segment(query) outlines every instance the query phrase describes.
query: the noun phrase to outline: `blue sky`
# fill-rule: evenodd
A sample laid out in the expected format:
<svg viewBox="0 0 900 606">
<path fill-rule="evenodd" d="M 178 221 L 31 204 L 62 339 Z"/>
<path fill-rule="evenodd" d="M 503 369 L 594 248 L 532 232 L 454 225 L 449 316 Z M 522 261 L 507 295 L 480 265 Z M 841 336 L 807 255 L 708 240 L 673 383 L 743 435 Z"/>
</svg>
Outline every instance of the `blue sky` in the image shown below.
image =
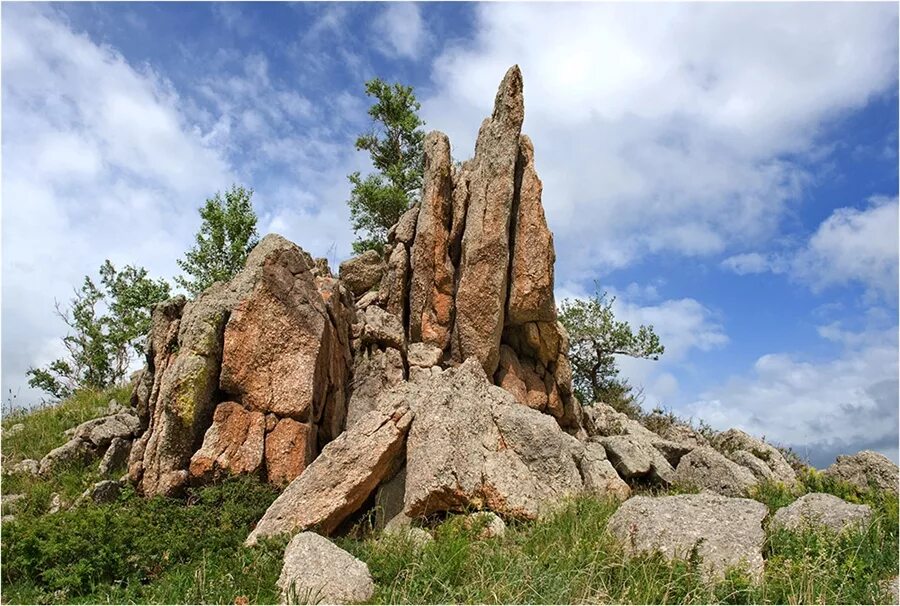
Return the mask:
<svg viewBox="0 0 900 606">
<path fill-rule="evenodd" d="M 2 390 L 21 406 L 41 398 L 25 385 L 24 371 L 58 357 L 64 326 L 53 316 L 53 303 L 105 260 L 146 265 L 154 275 L 172 277 L 200 222 L 195 210 L 207 196 L 236 182 L 252 186 L 262 232 L 279 232 L 335 265 L 350 253 L 347 173 L 369 169 L 366 155 L 353 150 L 354 137 L 368 127 L 363 82 L 376 75 L 414 85 L 428 126 L 448 133 L 457 159 L 471 157 L 476 134 L 506 67 L 518 62 L 525 77 L 526 131 L 535 142 L 537 168 L 544 182 L 544 206 L 557 245 L 557 299 L 590 294 L 595 284 L 617 296 L 616 311 L 627 320 L 654 323 L 668 351 L 660 362 L 622 360 L 625 374 L 645 391 L 647 407 L 658 404 L 723 429 L 733 425 L 793 447 L 823 467 L 838 453 L 874 447 L 897 460 L 898 392 L 898 157 L 897 5 L 888 4 L 680 4 L 398 3 L 105 3 L 5 4 L 2 8 L 2 348 Z"/>
</svg>

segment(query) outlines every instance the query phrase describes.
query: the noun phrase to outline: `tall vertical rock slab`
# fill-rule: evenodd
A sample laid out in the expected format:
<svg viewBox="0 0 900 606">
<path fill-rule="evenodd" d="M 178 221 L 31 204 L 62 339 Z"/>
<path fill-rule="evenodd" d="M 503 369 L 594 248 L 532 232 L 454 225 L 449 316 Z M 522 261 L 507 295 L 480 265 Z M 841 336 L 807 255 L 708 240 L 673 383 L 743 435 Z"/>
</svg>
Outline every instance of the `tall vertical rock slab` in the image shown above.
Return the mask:
<svg viewBox="0 0 900 606">
<path fill-rule="evenodd" d="M 427 135 L 424 144 L 425 167 L 424 188 L 411 257 L 412 273 L 410 293 L 409 334 L 410 342 L 424 342 L 446 350 L 449 345 L 453 307 L 454 270 L 449 253 L 449 245 L 452 205 L 452 172 L 449 140 L 445 134 L 435 131 Z"/>
<path fill-rule="evenodd" d="M 542 184 L 534 168 L 534 151 L 532 142 L 526 134 L 520 137 L 516 176 L 517 189 L 514 204 L 515 212 L 512 233 L 512 256 L 510 264 L 510 280 L 506 324 L 519 325 L 529 322 L 556 322 L 556 313 L 553 289 L 555 254 L 552 234 L 547 225 L 541 201 Z"/>
<path fill-rule="evenodd" d="M 500 340 L 504 324 L 510 252 L 509 232 L 515 187 L 515 171 L 524 112 L 522 76 L 518 66 L 512 66 L 505 75 L 496 96 L 493 115 L 481 125 L 468 181 L 468 202 L 462 241 L 456 302 L 456 348 L 453 356 L 460 361 L 475 356 L 489 376 L 493 376 L 498 364 Z"/>
</svg>

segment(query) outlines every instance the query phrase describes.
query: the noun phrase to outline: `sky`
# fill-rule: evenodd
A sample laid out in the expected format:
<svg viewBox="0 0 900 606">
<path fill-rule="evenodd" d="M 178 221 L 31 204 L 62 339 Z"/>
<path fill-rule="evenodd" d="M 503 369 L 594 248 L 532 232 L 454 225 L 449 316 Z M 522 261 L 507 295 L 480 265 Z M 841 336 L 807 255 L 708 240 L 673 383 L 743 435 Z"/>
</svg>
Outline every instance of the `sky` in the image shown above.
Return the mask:
<svg viewBox="0 0 900 606">
<path fill-rule="evenodd" d="M 547 219 L 556 239 L 556 300 L 608 292 L 621 319 L 653 324 L 667 350 L 659 361 L 621 359 L 622 373 L 645 393 L 645 408 L 661 407 L 720 429 L 736 427 L 793 449 L 821 468 L 838 454 L 873 448 L 898 461 L 898 7 L 888 3 L 715 4 L 367 3 L 113 3 L 2 4 L 2 386 L 4 404 L 33 405 L 42 395 L 27 386 L 25 371 L 59 357 L 65 327 L 54 314 L 54 300 L 67 301 L 85 274 L 95 275 L 104 260 L 147 267 L 152 276 L 172 278 L 201 221 L 196 211 L 206 198 L 236 182 L 253 188 L 260 233 L 278 232 L 336 266 L 351 253 L 347 174 L 371 169 L 366 153 L 354 150 L 355 137 L 370 127 L 363 83 L 374 76 L 414 86 L 427 127 L 448 133 L 456 160 L 472 157 L 478 126 L 490 112 L 496 88 L 508 66 L 519 64 L 524 75 L 526 115 L 523 130 L 532 137 Z"/>
</svg>

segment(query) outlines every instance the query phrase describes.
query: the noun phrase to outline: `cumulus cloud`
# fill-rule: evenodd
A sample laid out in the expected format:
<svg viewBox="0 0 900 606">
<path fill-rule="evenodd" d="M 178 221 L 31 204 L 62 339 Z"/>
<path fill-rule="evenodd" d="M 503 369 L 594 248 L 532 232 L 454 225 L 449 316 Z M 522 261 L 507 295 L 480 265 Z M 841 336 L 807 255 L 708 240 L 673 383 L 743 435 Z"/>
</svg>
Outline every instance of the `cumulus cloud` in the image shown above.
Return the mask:
<svg viewBox="0 0 900 606">
<path fill-rule="evenodd" d="M 421 15 L 418 4 L 407 2 L 387 3 L 373 22 L 373 30 L 377 40 L 376 47 L 387 56 L 401 57 L 409 59 L 415 59 L 420 55 L 427 41 L 427 26 Z"/>
<path fill-rule="evenodd" d="M 819 468 L 830 464 L 836 454 L 851 452 L 867 448 L 879 450 L 897 462 L 898 418 L 898 356 L 897 327 L 850 331 L 837 324 L 819 328 L 822 336 L 842 345 L 841 353 L 831 359 L 819 360 L 795 353 L 779 352 L 763 355 L 756 360 L 751 371 L 744 375 L 735 376 L 708 391 L 684 408 L 690 414 L 706 421 L 716 428 L 738 427 L 756 435 L 764 435 L 771 441 L 792 446 Z"/>
<path fill-rule="evenodd" d="M 807 284 L 817 292 L 832 286 L 854 283 L 860 284 L 873 294 L 896 298 L 898 281 L 898 198 L 873 197 L 864 210 L 851 207 L 838 208 L 826 219 L 800 248 L 789 252 L 761 253 L 756 252 L 734 255 L 721 262 L 723 267 L 740 275 L 770 272 L 778 274 L 788 273 L 792 278 Z"/>
<path fill-rule="evenodd" d="M 478 6 L 475 39 L 447 48 L 434 62 L 434 94 L 423 102 L 426 120 L 446 131 L 455 145 L 454 157 L 470 156 L 480 119 L 489 114 L 495 88 L 506 68 L 518 62 L 525 77 L 526 117 L 524 129 L 535 142 L 537 168 L 544 182 L 544 204 L 557 241 L 561 279 L 585 279 L 659 252 L 702 257 L 761 243 L 776 232 L 790 202 L 799 195 L 810 178 L 803 161 L 818 150 L 818 135 L 823 125 L 840 113 L 860 107 L 892 86 L 896 77 L 896 7 L 885 5 L 674 4 L 665 6 L 597 4 L 486 3 Z"/>
</svg>

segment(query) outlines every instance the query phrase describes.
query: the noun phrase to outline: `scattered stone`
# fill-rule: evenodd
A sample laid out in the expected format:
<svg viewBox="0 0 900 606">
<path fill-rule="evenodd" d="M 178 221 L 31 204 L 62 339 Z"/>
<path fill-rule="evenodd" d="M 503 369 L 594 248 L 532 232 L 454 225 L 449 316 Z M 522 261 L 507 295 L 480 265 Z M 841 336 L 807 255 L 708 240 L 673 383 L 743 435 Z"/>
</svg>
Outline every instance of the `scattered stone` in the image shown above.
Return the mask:
<svg viewBox="0 0 900 606">
<path fill-rule="evenodd" d="M 212 425 L 206 433 L 201 448 L 192 456 L 189 469 L 190 477 L 206 481 L 227 473 L 238 474 L 242 473 L 251 474 L 257 473 L 261 469 L 263 461 L 266 420 L 263 412 L 246 410 L 240 403 L 226 402 L 216 406 Z"/>
<path fill-rule="evenodd" d="M 792 530 L 798 530 L 808 526 L 823 526 L 837 533 L 852 527 L 862 527 L 869 523 L 872 517 L 872 511 L 869 506 L 852 504 L 830 494 L 818 493 L 810 493 L 799 498 L 791 504 L 776 511 L 772 521 L 773 527 L 781 527 Z"/>
<path fill-rule="evenodd" d="M 40 471 L 40 462 L 33 459 L 24 459 L 13 466 L 11 470 L 13 474 L 37 476 Z"/>
<path fill-rule="evenodd" d="M 757 484 L 757 480 L 749 470 L 728 459 L 722 454 L 710 447 L 699 447 L 682 458 L 675 471 L 673 483 L 680 486 L 694 488 L 704 488 L 721 495 L 736 497 L 744 496 L 751 487 Z"/>
<path fill-rule="evenodd" d="M 380 282 L 384 269 L 384 264 L 379 254 L 374 250 L 368 250 L 358 256 L 343 262 L 339 267 L 339 278 L 350 290 L 357 297 L 369 291 Z"/>
<path fill-rule="evenodd" d="M 383 534 L 387 536 L 399 536 L 404 538 L 416 547 L 421 548 L 434 540 L 432 534 L 428 531 L 422 528 L 417 527 L 410 524 L 389 524 L 384 529 Z"/>
<path fill-rule="evenodd" d="M 753 500 L 730 498 L 707 493 L 661 497 L 634 496 L 620 506 L 610 519 L 607 528 L 622 544 L 627 554 L 659 551 L 666 558 L 689 558 L 694 550 L 702 559 L 705 571 L 710 577 L 721 578 L 730 566 L 744 566 L 756 579 L 761 576 L 764 564 L 761 551 L 765 537 L 761 524 L 767 513 L 766 505 Z"/>
<path fill-rule="evenodd" d="M 630 435 L 620 435 L 600 438 L 599 442 L 605 450 L 608 458 L 619 475 L 626 479 L 633 479 L 647 477 L 664 484 L 671 484 L 674 480 L 675 471 L 662 454 L 650 444 L 638 437 Z"/>
<path fill-rule="evenodd" d="M 607 458 L 605 450 L 601 444 L 596 442 L 589 442 L 585 444 L 583 453 L 579 463 L 579 467 L 586 491 L 598 497 L 604 497 L 611 496 L 620 501 L 628 499 L 631 495 L 631 490 L 627 483 L 621 478 Z"/>
<path fill-rule="evenodd" d="M 583 486 L 576 462 L 582 447 L 576 439 L 563 432 L 553 418 L 517 404 L 509 393 L 489 382 L 477 359 L 469 359 L 458 367 L 445 370 L 419 382 L 404 384 L 384 396 L 386 401 L 410 406 L 417 413 L 407 442 L 407 463 L 405 510 L 407 515 L 418 517 L 441 511 L 464 511 L 468 509 L 489 509 L 512 518 L 533 519 L 549 507 L 582 490 Z"/>
<path fill-rule="evenodd" d="M 74 439 L 80 439 L 96 448 L 105 448 L 116 438 L 131 439 L 140 431 L 140 420 L 137 415 L 126 412 L 118 413 L 86 421 L 75 428 L 73 435 Z"/>
<path fill-rule="evenodd" d="M 106 412 L 107 410 L 107 415 L 114 415 L 123 412 L 127 411 L 127 407 L 124 406 L 117 401 L 117 400 L 113 398 L 108 402 Z M 138 373 L 133 373 L 132 377 L 137 380 L 140 380 L 139 374 L 140 370 Z"/>
<path fill-rule="evenodd" d="M 6 514 L 8 515 L 2 515 L 2 517 L 0 517 L 0 524 L 5 524 L 11 522 L 13 522 L 16 518 L 16 516 L 11 514 Z"/>
<path fill-rule="evenodd" d="M 442 350 L 437 347 L 423 343 L 410 343 L 407 357 L 409 365 L 428 368 L 440 365 L 442 360 Z"/>
<path fill-rule="evenodd" d="M 880 587 L 885 594 L 889 597 L 891 601 L 885 603 L 896 604 L 900 604 L 900 577 L 895 576 L 895 577 L 882 581 Z"/>
<path fill-rule="evenodd" d="M 389 411 L 371 411 L 324 448 L 321 453 L 282 493 L 268 509 L 249 536 L 245 544 L 252 545 L 261 537 L 315 528 L 319 532 L 330 534 L 348 516 L 357 510 L 380 483 L 388 477 L 401 453 L 414 414 L 407 407 Z"/>
<path fill-rule="evenodd" d="M 466 528 L 481 527 L 477 538 L 482 539 L 497 538 L 501 538 L 505 535 L 506 525 L 502 518 L 489 510 L 484 512 L 476 512 L 465 516 L 463 523 Z"/>
<path fill-rule="evenodd" d="M 284 552 L 284 563 L 277 584 L 281 593 L 281 604 L 335 604 L 366 603 L 372 598 L 375 587 L 367 565 L 321 536 L 312 532 L 302 532 L 293 537 Z"/>
<path fill-rule="evenodd" d="M 23 431 L 25 428 L 24 424 L 18 423 L 13 425 L 8 429 L 3 432 L 3 437 L 11 437 Z"/>
<path fill-rule="evenodd" d="M 82 494 L 80 500 L 91 500 L 95 503 L 100 504 L 114 502 L 119 496 L 121 492 L 122 486 L 120 482 L 111 480 L 105 480 L 96 483 Z"/>
<path fill-rule="evenodd" d="M 45 477 L 61 467 L 77 462 L 88 462 L 94 456 L 94 452 L 90 447 L 88 443 L 78 438 L 72 438 L 63 445 L 52 450 L 41 459 L 39 471 L 40 475 Z"/>
<path fill-rule="evenodd" d="M 133 443 L 129 440 L 124 438 L 116 437 L 110 443 L 99 465 L 99 472 L 101 476 L 107 476 L 127 463 Z"/>
<path fill-rule="evenodd" d="M 721 452 L 728 453 L 740 450 L 745 450 L 764 462 L 771 471 L 774 479 L 791 487 L 796 484 L 796 473 L 777 448 L 740 430 L 736 429 L 731 429 L 720 434 L 715 437 L 713 446 Z"/>
<path fill-rule="evenodd" d="M 52 493 L 48 510 L 48 514 L 53 514 L 58 512 L 62 510 L 64 506 L 60 493 Z"/>
<path fill-rule="evenodd" d="M 13 511 L 17 508 L 17 504 L 21 502 L 26 498 L 24 494 L 7 494 L 2 496 L 2 506 L 4 510 Z"/>
<path fill-rule="evenodd" d="M 379 300 L 379 291 L 370 291 L 361 297 L 355 304 L 355 308 L 359 311 L 364 311 L 366 308 L 375 303 Z"/>
<path fill-rule="evenodd" d="M 898 467 L 889 459 L 883 455 L 873 451 L 867 450 L 851 455 L 841 455 L 837 457 L 836 462 L 826 469 L 824 473 L 826 477 L 851 484 L 862 490 L 873 488 L 898 493 Z"/>
</svg>

